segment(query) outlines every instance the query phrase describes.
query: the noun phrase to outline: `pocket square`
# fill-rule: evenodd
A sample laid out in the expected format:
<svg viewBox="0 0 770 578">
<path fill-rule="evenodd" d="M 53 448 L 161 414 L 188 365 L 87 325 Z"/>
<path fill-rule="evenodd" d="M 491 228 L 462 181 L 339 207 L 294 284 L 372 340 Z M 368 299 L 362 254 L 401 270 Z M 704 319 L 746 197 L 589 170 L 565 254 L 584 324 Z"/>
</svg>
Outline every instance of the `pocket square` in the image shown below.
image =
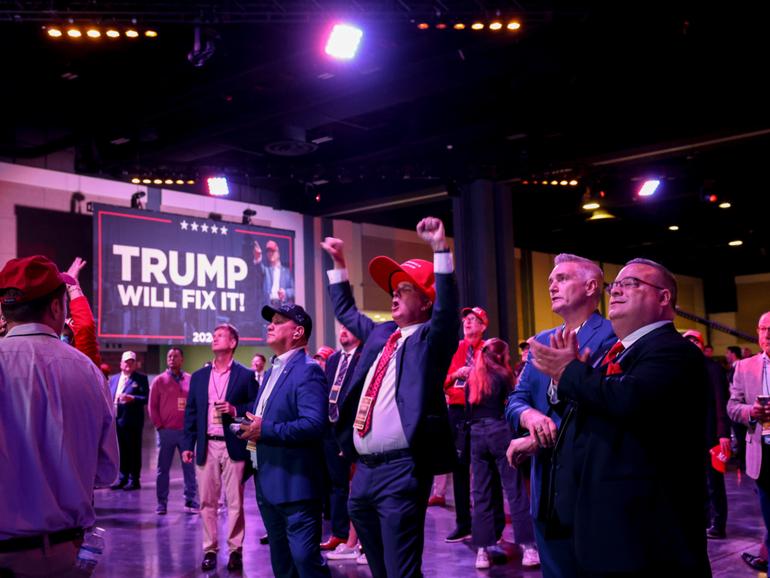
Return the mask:
<svg viewBox="0 0 770 578">
<path fill-rule="evenodd" d="M 624 373 L 620 364 L 615 362 L 611 362 L 607 364 L 606 376 L 617 375 Z"/>
</svg>

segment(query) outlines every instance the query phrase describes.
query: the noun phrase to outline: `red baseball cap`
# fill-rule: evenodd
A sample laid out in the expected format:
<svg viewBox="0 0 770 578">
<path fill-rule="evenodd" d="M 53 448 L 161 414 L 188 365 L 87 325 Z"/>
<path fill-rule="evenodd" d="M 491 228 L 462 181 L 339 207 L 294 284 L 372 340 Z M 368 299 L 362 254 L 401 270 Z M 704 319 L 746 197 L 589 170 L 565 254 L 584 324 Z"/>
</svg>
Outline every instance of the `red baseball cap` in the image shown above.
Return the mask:
<svg viewBox="0 0 770 578">
<path fill-rule="evenodd" d="M 468 314 L 473 314 L 481 321 L 483 325 L 487 326 L 489 325 L 488 316 L 485 310 L 477 306 L 472 308 L 468 307 L 461 309 L 461 315 L 464 319 Z"/>
<path fill-rule="evenodd" d="M 325 345 L 320 347 L 313 357 L 321 357 L 325 361 L 334 353 L 334 349 Z"/>
<path fill-rule="evenodd" d="M 9 260 L 0 272 L 0 292 L 9 289 L 15 289 L 21 292 L 22 296 L 6 296 L 0 297 L 0 304 L 16 304 L 28 302 L 52 293 L 63 284 L 76 285 L 77 281 L 68 274 L 60 272 L 56 264 L 44 256 L 40 255 Z"/>
<path fill-rule="evenodd" d="M 411 259 L 400 264 L 387 256 L 379 256 L 372 259 L 369 264 L 369 272 L 371 277 L 382 289 L 391 294 L 398 284 L 405 281 L 412 284 L 426 295 L 431 301 L 435 303 L 435 279 L 433 266 L 431 262 L 420 259 Z"/>
<path fill-rule="evenodd" d="M 726 463 L 730 456 L 729 455 L 725 456 L 721 449 L 721 445 L 717 445 L 710 449 L 711 459 L 711 464 L 714 469 L 719 472 L 725 473 L 726 469 Z"/>
<path fill-rule="evenodd" d="M 692 338 L 698 341 L 701 346 L 705 346 L 705 342 L 703 336 L 699 331 L 695 330 L 687 330 L 681 335 L 688 339 Z"/>
</svg>

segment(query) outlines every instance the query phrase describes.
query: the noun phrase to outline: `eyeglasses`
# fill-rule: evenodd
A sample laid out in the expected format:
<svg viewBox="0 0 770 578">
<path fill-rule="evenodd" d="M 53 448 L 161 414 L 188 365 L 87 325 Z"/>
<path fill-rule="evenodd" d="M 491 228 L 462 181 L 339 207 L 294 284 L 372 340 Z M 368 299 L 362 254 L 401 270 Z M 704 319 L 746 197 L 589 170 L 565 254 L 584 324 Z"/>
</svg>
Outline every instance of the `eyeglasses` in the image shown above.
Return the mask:
<svg viewBox="0 0 770 578">
<path fill-rule="evenodd" d="M 614 288 L 619 287 L 624 291 L 633 288 L 638 288 L 641 284 L 647 285 L 659 290 L 665 290 L 665 288 L 657 286 L 641 279 L 633 277 L 627 277 L 622 280 L 606 283 L 604 287 L 605 292 L 609 295 L 611 295 Z"/>
</svg>

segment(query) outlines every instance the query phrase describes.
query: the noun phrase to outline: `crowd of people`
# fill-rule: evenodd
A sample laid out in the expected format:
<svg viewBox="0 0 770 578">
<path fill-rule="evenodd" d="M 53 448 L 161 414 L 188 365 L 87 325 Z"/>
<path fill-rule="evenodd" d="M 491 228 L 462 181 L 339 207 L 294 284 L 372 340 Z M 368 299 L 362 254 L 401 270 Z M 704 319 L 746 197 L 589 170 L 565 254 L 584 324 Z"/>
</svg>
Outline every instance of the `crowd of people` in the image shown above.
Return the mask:
<svg viewBox="0 0 770 578">
<path fill-rule="evenodd" d="M 459 307 L 452 255 L 440 219 L 426 218 L 417 225 L 417 234 L 433 250 L 434 260 L 375 258 L 369 263 L 370 278 L 391 297 L 391 321 L 376 323 L 356 308 L 342 240 L 328 237 L 320 244 L 333 261 L 328 290 L 339 329 L 339 350 L 326 346 L 307 352 L 314 321 L 301 305 L 277 301 L 262 308 L 272 360 L 256 354 L 249 369 L 233 359 L 240 340 L 237 328 L 225 322 L 212 330 L 212 361 L 191 374 L 184 371 L 184 350 L 176 345 L 167 351 L 166 370 L 151 382 L 138 370 L 135 352 L 123 352 L 118 375 L 104 379 L 90 310 L 76 279 L 85 262 L 77 260 L 66 274 L 43 256 L 10 260 L 0 272 L 0 303 L 8 331 L 0 342 L 0 470 L 26 465 L 25 475 L 9 477 L 0 504 L 0 576 L 70 575 L 86 529 L 94 525 L 93 492 L 98 486 L 126 492 L 140 489 L 141 439 L 146 407 L 158 435 L 157 516 L 168 513 L 169 469 L 176 453 L 182 461 L 184 512 L 200 517 L 203 533 L 201 570 L 214 570 L 219 560 L 218 513 L 226 510 L 227 569 L 241 570 L 246 526 L 243 501 L 245 482 L 252 476 L 275 577 L 330 577 L 327 559 L 367 563 L 374 578 L 421 577 L 427 508 L 445 504 L 445 479 L 452 477 L 456 525 L 446 542 L 470 542 L 476 550 L 475 567 L 483 571 L 499 560 L 507 510 L 523 567 L 541 566 L 544 577 L 649 576 L 662 570 L 681 576 L 711 576 L 706 541 L 726 536 L 725 463 L 732 453 L 731 430 L 746 443 L 736 448 L 748 476 L 756 480 L 764 524 L 770 527 L 770 435 L 770 311 L 758 323 L 760 354 L 745 358 L 737 346 L 729 349 L 727 370 L 711 359 L 702 333 L 674 329 L 677 283 L 666 267 L 646 259 L 631 259 L 608 284 L 601 269 L 589 259 L 570 254 L 557 255 L 547 286 L 552 309 L 564 322 L 519 344 L 522 360 L 512 365 L 510 344 L 487 335 L 490 319 L 482 306 Z M 662 450 L 656 417 L 672 398 L 688 400 L 679 414 L 676 451 Z M 742 555 L 751 568 L 767 569 L 768 537 L 759 553 Z M 598 312 L 603 293 L 609 294 L 608 320 Z M 321 536 L 324 509 L 332 534 Z M 74 321 L 65 325 L 68 292 Z"/>
</svg>

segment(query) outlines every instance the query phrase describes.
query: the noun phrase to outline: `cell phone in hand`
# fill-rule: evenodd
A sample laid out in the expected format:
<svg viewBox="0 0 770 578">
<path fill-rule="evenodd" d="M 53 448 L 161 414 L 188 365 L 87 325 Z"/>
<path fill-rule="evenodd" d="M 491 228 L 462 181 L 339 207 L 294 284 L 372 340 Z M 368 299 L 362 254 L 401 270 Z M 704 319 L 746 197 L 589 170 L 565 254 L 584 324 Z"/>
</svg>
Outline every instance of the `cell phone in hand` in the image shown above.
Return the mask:
<svg viewBox="0 0 770 578">
<path fill-rule="evenodd" d="M 758 395 L 756 399 L 762 405 L 768 405 L 769 402 L 770 404 L 770 395 Z"/>
</svg>

